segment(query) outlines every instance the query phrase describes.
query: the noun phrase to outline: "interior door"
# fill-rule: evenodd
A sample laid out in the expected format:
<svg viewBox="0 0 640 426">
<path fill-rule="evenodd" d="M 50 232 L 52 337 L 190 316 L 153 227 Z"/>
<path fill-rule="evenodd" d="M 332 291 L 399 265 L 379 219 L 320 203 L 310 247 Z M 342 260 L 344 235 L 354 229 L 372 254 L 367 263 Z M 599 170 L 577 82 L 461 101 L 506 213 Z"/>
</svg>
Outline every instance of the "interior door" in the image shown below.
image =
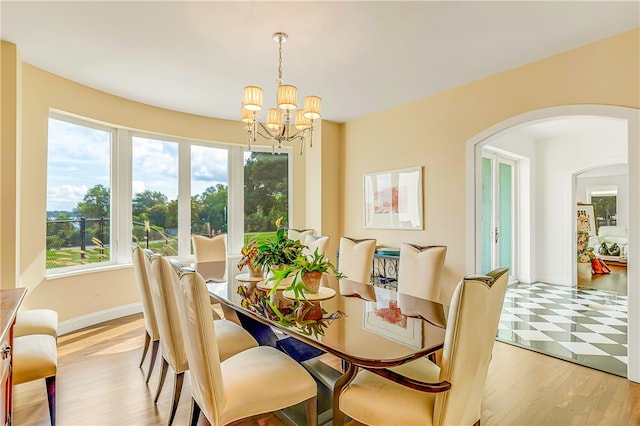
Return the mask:
<svg viewBox="0 0 640 426">
<path fill-rule="evenodd" d="M 515 181 L 517 161 L 506 157 L 497 153 L 485 150 L 482 159 L 482 271 L 486 273 L 496 268 L 503 267 L 509 268 L 511 279 L 515 276 L 515 252 L 514 254 L 516 232 L 515 213 L 516 186 Z"/>
</svg>

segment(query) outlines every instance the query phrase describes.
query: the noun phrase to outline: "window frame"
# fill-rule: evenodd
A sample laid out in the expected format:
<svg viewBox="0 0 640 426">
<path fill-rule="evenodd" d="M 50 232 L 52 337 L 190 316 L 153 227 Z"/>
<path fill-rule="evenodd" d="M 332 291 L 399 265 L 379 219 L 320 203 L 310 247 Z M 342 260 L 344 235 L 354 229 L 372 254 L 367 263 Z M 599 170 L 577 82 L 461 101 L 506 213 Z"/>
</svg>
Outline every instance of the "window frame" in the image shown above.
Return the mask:
<svg viewBox="0 0 640 426">
<path fill-rule="evenodd" d="M 113 158 L 119 156 L 118 143 L 118 128 L 115 126 L 110 126 L 104 123 L 55 110 L 50 110 L 47 120 L 47 169 L 49 164 L 49 120 L 52 119 L 84 127 L 106 132 L 111 134 L 109 145 L 110 156 L 109 157 L 109 171 L 110 175 L 109 180 L 109 230 L 110 252 L 110 259 L 107 261 L 62 267 L 58 268 L 46 268 L 45 262 L 45 278 L 53 278 L 63 275 L 74 275 L 80 272 L 93 272 L 98 270 L 112 267 L 119 264 L 118 259 L 118 251 L 115 243 L 116 239 L 117 215 L 114 213 L 118 207 L 117 202 L 114 196 L 114 190 L 117 180 L 117 167 Z M 49 184 L 49 176 L 47 171 L 47 177 L 45 185 L 45 194 L 48 194 Z M 45 212 L 47 209 L 47 200 L 45 200 Z"/>
<path fill-rule="evenodd" d="M 165 135 L 160 133 L 128 128 L 113 124 L 109 124 L 62 111 L 50 109 L 48 117 L 78 125 L 111 132 L 110 181 L 110 261 L 50 269 L 45 268 L 45 278 L 50 279 L 130 266 L 132 262 L 130 244 L 132 233 L 132 208 L 133 190 L 132 186 L 133 168 L 133 137 L 178 143 L 178 253 L 176 257 L 186 263 L 194 260 L 191 251 L 191 145 L 227 150 L 228 204 L 229 212 L 239 211 L 243 214 L 228 214 L 228 254 L 232 257 L 238 256 L 243 245 L 244 235 L 244 152 L 249 151 L 245 145 Z M 282 147 L 277 153 L 288 154 L 288 216 L 292 218 L 293 208 L 293 147 Z M 269 153 L 273 150 L 268 146 L 254 146 L 251 151 Z M 47 175 L 46 189 L 49 186 Z"/>
</svg>

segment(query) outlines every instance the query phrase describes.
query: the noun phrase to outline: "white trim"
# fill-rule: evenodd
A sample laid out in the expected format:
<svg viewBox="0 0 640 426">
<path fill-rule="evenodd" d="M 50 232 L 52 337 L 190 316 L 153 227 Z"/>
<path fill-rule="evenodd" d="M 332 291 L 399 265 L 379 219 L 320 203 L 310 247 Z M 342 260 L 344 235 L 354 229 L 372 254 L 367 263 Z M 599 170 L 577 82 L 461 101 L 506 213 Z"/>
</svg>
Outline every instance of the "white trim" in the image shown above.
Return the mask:
<svg viewBox="0 0 640 426">
<path fill-rule="evenodd" d="M 245 164 L 244 159 L 245 147 L 237 145 L 229 150 L 228 161 L 229 166 L 228 183 L 228 212 L 242 212 L 242 215 L 234 214 L 227 214 L 228 220 L 227 225 L 228 229 L 227 254 L 239 254 L 244 244 L 244 172 Z M 241 164 L 243 167 L 231 167 L 231 164 Z"/>
<path fill-rule="evenodd" d="M 107 321 L 143 312 L 141 302 L 131 304 L 117 307 L 85 315 L 65 321 L 60 322 L 58 328 L 58 335 L 62 335 L 84 328 Z"/>
<path fill-rule="evenodd" d="M 191 144 L 178 143 L 178 171 L 177 175 L 178 185 L 178 192 L 177 196 L 178 208 L 178 240 L 177 257 L 183 257 L 191 256 L 191 183 L 192 179 L 191 172 Z"/>
<path fill-rule="evenodd" d="M 486 129 L 469 139 L 466 144 L 466 203 L 472 213 L 467 215 L 466 220 L 467 227 L 466 234 L 466 273 L 475 273 L 477 262 L 476 255 L 479 242 L 477 221 L 478 215 L 478 196 L 475 181 L 480 171 L 479 158 L 476 152 L 488 139 L 501 133 L 537 122 L 559 117 L 583 116 L 604 117 L 623 119 L 627 121 L 628 146 L 629 218 L 640 217 L 640 188 L 637 184 L 640 180 L 640 109 L 606 105 L 569 105 L 552 107 L 528 112 L 507 119 Z M 628 323 L 628 379 L 640 383 L 640 287 L 636 284 L 640 282 L 640 222 L 630 220 L 628 228 L 629 243 L 628 284 Z M 571 203 L 576 200 L 567 200 Z"/>
<path fill-rule="evenodd" d="M 130 245 L 125 243 L 131 241 L 132 231 L 132 166 L 132 139 L 128 129 L 118 128 L 116 135 L 117 139 L 114 144 L 117 147 L 111 157 L 112 165 L 114 176 L 111 194 L 112 200 L 112 212 L 115 226 L 111 226 L 112 237 L 111 241 L 112 251 L 116 255 L 115 262 L 119 264 L 132 262 Z"/>
</svg>

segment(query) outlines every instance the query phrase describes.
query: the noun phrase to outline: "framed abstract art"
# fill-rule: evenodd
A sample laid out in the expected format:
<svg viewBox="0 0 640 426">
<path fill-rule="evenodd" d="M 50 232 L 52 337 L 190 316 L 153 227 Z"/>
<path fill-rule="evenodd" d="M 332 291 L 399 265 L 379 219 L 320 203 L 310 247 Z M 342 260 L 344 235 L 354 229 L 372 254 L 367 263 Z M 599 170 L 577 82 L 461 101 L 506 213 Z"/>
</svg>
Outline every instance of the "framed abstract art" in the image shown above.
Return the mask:
<svg viewBox="0 0 640 426">
<path fill-rule="evenodd" d="M 419 230 L 423 229 L 423 200 L 422 167 L 410 168 L 373 173 L 364 175 L 364 228 Z"/>
</svg>

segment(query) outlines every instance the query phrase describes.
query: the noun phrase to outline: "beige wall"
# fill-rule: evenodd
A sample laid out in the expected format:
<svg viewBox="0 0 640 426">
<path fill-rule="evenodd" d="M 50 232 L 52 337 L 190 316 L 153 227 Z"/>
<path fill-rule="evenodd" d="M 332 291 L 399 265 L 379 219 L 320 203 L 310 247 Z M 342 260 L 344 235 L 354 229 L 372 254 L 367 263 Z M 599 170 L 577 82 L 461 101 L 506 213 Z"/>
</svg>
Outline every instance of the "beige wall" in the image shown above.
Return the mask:
<svg viewBox="0 0 640 426">
<path fill-rule="evenodd" d="M 20 134 L 18 130 L 20 126 L 20 116 L 18 112 L 20 108 L 21 64 L 18 51 L 14 44 L 4 42 L 0 43 L 0 91 L 1 95 L 0 114 L 0 252 L 0 289 L 7 289 L 15 287 L 17 275 L 15 248 L 18 244 L 16 228 L 17 224 L 17 213 L 16 209 L 17 197 L 16 187 L 17 183 L 17 159 Z"/>
<path fill-rule="evenodd" d="M 318 139 L 314 137 L 313 146 L 306 157 L 306 218 L 304 228 L 314 229 L 316 234 L 331 236 L 325 252 L 335 262 L 335 251 L 339 245 L 341 214 L 340 202 L 341 172 L 340 160 L 343 141 L 341 129 L 343 125 L 323 120 Z M 299 204 L 300 200 L 295 200 L 295 204 Z"/>
<path fill-rule="evenodd" d="M 640 30 L 635 30 L 460 86 L 420 100 L 346 123 L 345 128 L 343 167 L 343 234 L 353 237 L 375 237 L 380 244 L 398 246 L 402 241 L 423 244 L 443 244 L 448 246 L 443 297 L 449 297 L 455 284 L 468 272 L 465 259 L 466 237 L 466 215 L 473 206 L 466 205 L 465 156 L 466 143 L 473 136 L 497 123 L 523 113 L 547 107 L 576 104 L 602 104 L 640 108 L 639 64 Z M 363 228 L 362 176 L 366 173 L 421 165 L 424 169 L 424 231 L 375 230 Z"/>
<path fill-rule="evenodd" d="M 124 268 L 49 280 L 45 279 L 45 270 L 47 122 L 50 108 L 59 110 L 106 123 L 169 136 L 244 145 L 247 139 L 239 121 L 221 120 L 175 112 L 134 102 L 98 91 L 57 76 L 25 63 L 22 76 L 24 81 L 22 118 L 24 123 L 22 130 L 22 154 L 18 161 L 18 171 L 21 181 L 19 193 L 29 195 L 23 197 L 19 207 L 21 222 L 19 229 L 19 240 L 21 244 L 19 255 L 19 286 L 26 286 L 31 290 L 24 304 L 30 308 L 46 307 L 57 310 L 62 321 L 134 303 L 139 300 L 132 269 Z M 301 196 L 305 189 L 304 181 L 305 171 L 304 158 L 293 154 L 294 197 Z M 296 210 L 304 218 L 305 208 L 304 204 Z M 4 204 L 5 198 L 4 191 L 1 198 Z"/>
</svg>

